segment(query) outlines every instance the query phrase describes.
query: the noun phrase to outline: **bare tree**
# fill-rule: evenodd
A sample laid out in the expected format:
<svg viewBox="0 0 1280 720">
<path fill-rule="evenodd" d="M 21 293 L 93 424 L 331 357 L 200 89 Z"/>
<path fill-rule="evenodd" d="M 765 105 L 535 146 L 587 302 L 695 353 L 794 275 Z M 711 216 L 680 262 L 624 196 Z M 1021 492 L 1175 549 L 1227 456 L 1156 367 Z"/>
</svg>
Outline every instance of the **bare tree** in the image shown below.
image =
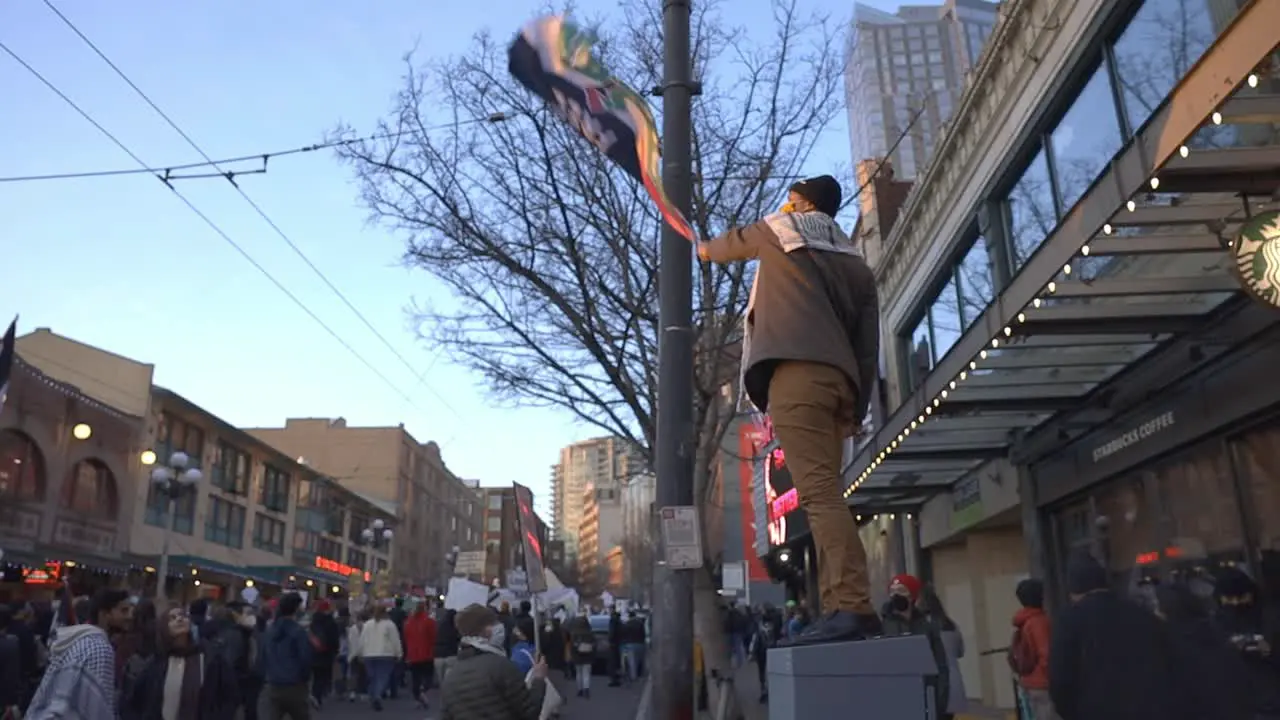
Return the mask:
<svg viewBox="0 0 1280 720">
<path fill-rule="evenodd" d="M 630 600 L 647 604 L 651 601 L 656 557 L 654 543 L 649 536 L 633 532 L 624 536 L 620 544 L 625 564 L 624 569 L 624 584 L 623 589 Z"/>
<path fill-rule="evenodd" d="M 461 364 L 483 374 L 494 398 L 513 404 L 562 407 L 587 424 L 631 441 L 652 467 L 657 397 L 657 272 L 660 217 L 644 190 L 511 79 L 507 71 L 506 38 L 481 34 L 464 57 L 418 64 L 410 56 L 404 84 L 376 139 L 342 146 L 339 153 L 354 171 L 372 220 L 400 232 L 407 241 L 405 263 L 428 272 L 452 291 L 452 302 L 413 310 L 423 336 Z M 693 22 L 694 69 L 703 89 L 693 108 L 694 182 L 691 224 L 705 237 L 757 219 L 776 208 L 822 134 L 843 107 L 835 36 L 824 17 L 801 17 L 792 0 L 776 2 L 772 35 L 760 44 L 722 20 L 717 3 L 698 3 Z M 741 323 L 751 278 L 744 266 L 701 266 L 695 270 L 695 372 L 696 492 L 705 495 L 712 461 L 734 412 Z M 661 84 L 662 28 L 659 3 L 621 0 L 616 22 L 600 29 L 603 63 L 634 88 L 652 88 Z M 709 571 L 699 574 L 696 593 L 697 629 L 710 668 L 726 674 L 728 653 L 718 623 L 715 588 Z M 445 131 L 431 128 L 446 116 L 457 122 Z"/>
</svg>

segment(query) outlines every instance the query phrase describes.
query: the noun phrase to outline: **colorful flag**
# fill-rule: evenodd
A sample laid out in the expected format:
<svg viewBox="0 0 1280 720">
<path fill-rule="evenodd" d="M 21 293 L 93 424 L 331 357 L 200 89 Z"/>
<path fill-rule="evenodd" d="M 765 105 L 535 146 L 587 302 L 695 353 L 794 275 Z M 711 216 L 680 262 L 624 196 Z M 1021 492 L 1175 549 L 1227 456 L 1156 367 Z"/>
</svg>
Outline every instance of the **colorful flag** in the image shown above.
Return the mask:
<svg viewBox="0 0 1280 720">
<path fill-rule="evenodd" d="M 691 242 L 695 240 L 693 229 L 680 211 L 667 198 L 661 179 L 659 138 L 652 113 L 645 98 L 610 73 L 591 52 L 598 37 L 560 16 L 548 16 L 533 21 L 524 27 L 509 49 L 509 70 L 518 81 L 545 101 L 589 141 L 643 185 L 661 212 L 665 222 Z"/>
<path fill-rule="evenodd" d="M 3 410 L 7 396 L 15 353 L 17 316 L 15 318 L 0 342 L 0 411 Z"/>
</svg>

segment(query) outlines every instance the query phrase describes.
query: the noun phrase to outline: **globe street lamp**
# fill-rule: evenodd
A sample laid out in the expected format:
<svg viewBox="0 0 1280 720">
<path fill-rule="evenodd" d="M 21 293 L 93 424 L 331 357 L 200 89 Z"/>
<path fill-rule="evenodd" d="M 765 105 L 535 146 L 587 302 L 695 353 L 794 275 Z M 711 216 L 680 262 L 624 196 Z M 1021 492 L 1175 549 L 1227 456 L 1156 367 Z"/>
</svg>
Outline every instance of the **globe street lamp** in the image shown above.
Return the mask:
<svg viewBox="0 0 1280 720">
<path fill-rule="evenodd" d="M 364 529 L 361 534 L 362 538 L 366 544 L 375 549 L 379 548 L 384 544 L 389 546 L 394 536 L 392 529 L 387 526 L 383 519 L 375 519 L 370 527 Z"/>
<path fill-rule="evenodd" d="M 199 468 L 190 467 L 190 458 L 185 452 L 177 451 L 170 455 L 166 466 L 156 467 L 151 474 L 151 480 L 155 487 L 157 494 L 164 497 L 166 516 L 164 528 L 157 586 L 157 599 L 162 602 L 166 599 L 166 583 L 168 571 L 170 534 L 175 520 L 177 502 L 186 493 L 192 491 L 202 478 L 202 473 Z M 154 452 L 149 456 L 154 460 Z"/>
</svg>

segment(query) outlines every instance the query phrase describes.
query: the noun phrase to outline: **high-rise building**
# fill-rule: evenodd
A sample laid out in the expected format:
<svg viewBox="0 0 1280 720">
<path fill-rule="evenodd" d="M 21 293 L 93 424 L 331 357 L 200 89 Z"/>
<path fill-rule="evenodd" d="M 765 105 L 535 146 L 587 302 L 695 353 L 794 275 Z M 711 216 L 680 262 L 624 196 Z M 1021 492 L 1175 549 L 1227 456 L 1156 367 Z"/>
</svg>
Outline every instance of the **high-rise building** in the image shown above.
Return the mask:
<svg viewBox="0 0 1280 720">
<path fill-rule="evenodd" d="M 560 462 L 552 468 L 552 513 L 556 538 L 564 541 L 568 564 L 572 567 L 579 555 L 579 544 L 586 505 L 585 495 L 589 486 L 606 502 L 620 503 L 621 497 L 620 489 L 632 479 L 642 476 L 646 471 L 641 458 L 624 439 L 613 437 L 603 437 L 578 442 L 560 450 Z M 619 517 L 618 534 L 622 530 Z"/>
<path fill-rule="evenodd" d="M 981 0 L 946 0 L 942 5 L 909 5 L 892 14 L 858 2 L 846 42 L 845 57 L 845 89 L 853 161 L 890 156 L 899 179 L 913 179 L 925 166 L 949 116 L 961 97 L 967 75 L 979 60 L 984 43 L 998 22 L 998 4 Z M 909 126 L 910 130 L 892 153 L 888 150 Z"/>
<path fill-rule="evenodd" d="M 248 433 L 336 479 L 350 489 L 392 505 L 397 513 L 393 545 L 393 563 L 399 574 L 415 584 L 438 585 L 448 578 L 447 556 L 455 546 L 464 551 L 482 548 L 482 501 L 474 482 L 459 478 L 445 466 L 439 447 L 435 442 L 419 443 L 402 425 L 389 427 L 349 427 L 343 418 L 288 419 L 283 428 L 249 428 Z"/>
</svg>

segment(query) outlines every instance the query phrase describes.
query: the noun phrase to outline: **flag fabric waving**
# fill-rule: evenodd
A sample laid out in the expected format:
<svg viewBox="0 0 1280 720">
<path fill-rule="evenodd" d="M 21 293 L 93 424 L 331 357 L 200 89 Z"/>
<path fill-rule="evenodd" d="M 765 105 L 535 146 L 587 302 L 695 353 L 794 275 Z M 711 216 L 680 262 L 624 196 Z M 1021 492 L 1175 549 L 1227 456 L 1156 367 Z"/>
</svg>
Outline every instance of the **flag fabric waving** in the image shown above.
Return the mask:
<svg viewBox="0 0 1280 720">
<path fill-rule="evenodd" d="M 3 410 L 7 396 L 14 361 L 16 340 L 16 328 L 17 318 L 15 318 L 0 342 L 0 411 Z"/>
<path fill-rule="evenodd" d="M 663 188 L 660 172 L 660 150 L 657 130 L 649 105 L 640 94 L 610 74 L 592 53 L 598 37 L 561 16 L 546 16 L 533 21 L 523 28 L 509 49 L 509 70 L 518 81 L 545 101 L 590 142 L 642 184 L 660 210 L 665 222 L 691 242 L 695 240 L 693 229 L 679 209 L 672 205 Z"/>
</svg>

